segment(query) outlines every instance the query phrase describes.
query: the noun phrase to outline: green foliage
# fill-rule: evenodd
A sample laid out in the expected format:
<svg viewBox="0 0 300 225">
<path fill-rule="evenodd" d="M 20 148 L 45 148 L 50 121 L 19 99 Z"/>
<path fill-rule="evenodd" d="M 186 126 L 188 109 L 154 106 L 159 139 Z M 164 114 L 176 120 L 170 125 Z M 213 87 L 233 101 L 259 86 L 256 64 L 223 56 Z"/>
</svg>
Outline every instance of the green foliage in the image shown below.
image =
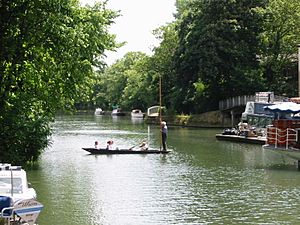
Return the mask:
<svg viewBox="0 0 300 225">
<path fill-rule="evenodd" d="M 154 49 L 154 53 L 150 60 L 149 70 L 155 71 L 153 81 L 152 83 L 155 95 L 158 95 L 159 90 L 158 92 L 159 77 L 161 77 L 162 83 L 162 100 L 163 100 L 162 104 L 167 107 L 167 109 L 173 108 L 174 97 L 175 98 L 173 94 L 174 90 L 174 75 L 173 62 L 174 64 L 173 58 L 175 51 L 178 45 L 178 35 L 176 29 L 176 22 L 174 22 L 160 27 L 154 31 L 154 34 L 159 41 L 160 39 L 160 45 Z"/>
<path fill-rule="evenodd" d="M 76 99 L 81 99 L 85 97 L 93 80 L 92 66 L 102 68 L 104 64 L 101 60 L 101 56 L 106 49 L 111 49 L 115 46 L 114 37 L 108 33 L 108 28 L 118 14 L 105 8 L 105 3 L 99 3 L 93 7 L 80 7 L 78 1 L 74 0 L 68 1 L 52 0 L 38 1 L 40 0 L 26 1 L 1 1 L 0 6 L 0 50 L 0 124 L 1 130 L 0 134 L 1 144 L 1 161 L 16 161 L 20 162 L 33 161 L 37 159 L 43 148 L 47 146 L 50 132 L 48 125 L 57 110 L 71 109 Z"/>
<path fill-rule="evenodd" d="M 252 0 L 230 0 L 226 1 L 210 0 L 176 0 L 177 11 L 174 22 L 158 28 L 152 32 L 160 42 L 160 46 L 154 47 L 152 56 L 144 56 L 140 53 L 131 53 L 101 73 L 100 72 L 96 87 L 95 102 L 106 105 L 118 104 L 129 110 L 134 107 L 139 107 L 143 109 L 158 103 L 158 88 L 159 78 L 162 78 L 162 95 L 163 105 L 167 106 L 168 111 L 188 114 L 197 113 L 218 109 L 218 101 L 235 96 L 253 94 L 257 91 L 273 91 L 277 94 L 295 95 L 297 66 L 296 59 L 297 45 L 300 41 L 299 27 L 300 21 L 299 17 L 300 5 L 299 0 Z"/>
<path fill-rule="evenodd" d="M 25 115 L 20 111 L 23 109 L 16 109 L 16 107 L 13 111 L 9 111 L 7 115 L 5 115 L 5 120 L 1 122 L 2 130 L 0 137 L 1 146 L 0 147 L 1 156 L 0 158 L 1 162 L 9 162 L 16 165 L 23 164 L 26 162 L 36 162 L 43 149 L 47 147 L 50 142 L 49 141 L 48 137 L 51 133 L 49 125 L 50 120 L 51 119 L 32 114 L 30 115 Z"/>
<path fill-rule="evenodd" d="M 149 96 L 151 97 L 152 95 L 148 93 L 149 89 L 148 82 L 149 73 L 146 68 L 147 68 L 148 58 L 144 53 L 138 52 L 128 52 L 124 57 L 102 72 L 99 72 L 98 76 L 99 78 L 97 84 L 96 83 L 97 88 L 95 96 L 95 104 L 102 107 L 111 109 L 113 105 L 117 105 L 121 107 L 126 110 L 130 110 L 136 108 L 146 109 Z"/>
<path fill-rule="evenodd" d="M 300 42 L 300 2 L 297 0 L 270 0 L 268 6 L 263 12 L 265 16 L 264 25 L 264 32 L 262 33 L 263 41 L 262 60 L 261 62 L 268 89 L 274 91 L 278 94 L 284 94 L 297 96 L 297 83 L 295 82 L 297 79 L 297 46 Z"/>
<path fill-rule="evenodd" d="M 148 107 L 159 104 L 159 77 L 162 77 L 163 94 L 163 104 L 169 107 L 172 103 L 172 92 L 173 84 L 172 79 L 173 75 L 172 64 L 173 63 L 172 58 L 175 50 L 178 43 L 177 34 L 175 30 L 175 24 L 173 23 L 163 26 L 153 31 L 154 34 L 161 42 L 159 46 L 153 49 L 154 53 L 151 57 L 139 52 L 130 52 L 104 71 L 99 73 L 99 77 L 96 90 L 95 99 L 96 105 L 105 108 L 111 108 L 112 105 L 118 105 L 126 110 L 130 110 L 134 108 L 139 108 L 145 111 Z"/>
<path fill-rule="evenodd" d="M 179 46 L 177 50 L 175 58 L 176 78 L 176 85 L 180 92 L 186 94 L 177 107 L 182 109 L 183 112 L 202 112 L 217 108 L 219 100 L 233 96 L 246 94 L 260 88 L 261 78 L 257 56 L 259 45 L 259 41 L 258 36 L 260 32 L 260 26 L 262 19 L 257 9 L 263 6 L 261 1 L 192 1 L 189 12 L 183 15 L 178 28 L 179 32 Z M 203 85 L 202 96 L 199 96 L 199 92 L 195 89 L 195 83 L 200 81 Z"/>
</svg>

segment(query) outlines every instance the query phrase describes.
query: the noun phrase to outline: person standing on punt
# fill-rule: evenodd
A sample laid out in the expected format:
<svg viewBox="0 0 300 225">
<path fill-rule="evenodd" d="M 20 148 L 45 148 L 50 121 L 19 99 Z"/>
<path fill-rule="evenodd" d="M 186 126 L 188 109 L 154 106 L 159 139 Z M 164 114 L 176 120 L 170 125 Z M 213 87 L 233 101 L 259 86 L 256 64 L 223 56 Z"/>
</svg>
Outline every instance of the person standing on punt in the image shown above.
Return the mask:
<svg viewBox="0 0 300 225">
<path fill-rule="evenodd" d="M 166 145 L 167 135 L 168 129 L 165 121 L 162 121 L 161 124 L 162 141 L 162 143 L 164 152 L 165 151 L 167 150 Z"/>
</svg>

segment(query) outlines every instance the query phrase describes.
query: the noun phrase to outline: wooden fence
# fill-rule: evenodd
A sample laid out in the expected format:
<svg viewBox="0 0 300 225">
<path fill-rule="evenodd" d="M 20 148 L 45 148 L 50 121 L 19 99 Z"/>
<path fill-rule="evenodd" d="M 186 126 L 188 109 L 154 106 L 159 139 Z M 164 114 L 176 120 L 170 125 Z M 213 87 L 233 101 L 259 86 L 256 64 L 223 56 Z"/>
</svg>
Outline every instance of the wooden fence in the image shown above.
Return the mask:
<svg viewBox="0 0 300 225">
<path fill-rule="evenodd" d="M 219 110 L 225 110 L 230 109 L 241 106 L 245 106 L 248 101 L 255 101 L 255 95 L 246 95 L 242 96 L 238 96 L 226 99 L 219 102 Z"/>
</svg>

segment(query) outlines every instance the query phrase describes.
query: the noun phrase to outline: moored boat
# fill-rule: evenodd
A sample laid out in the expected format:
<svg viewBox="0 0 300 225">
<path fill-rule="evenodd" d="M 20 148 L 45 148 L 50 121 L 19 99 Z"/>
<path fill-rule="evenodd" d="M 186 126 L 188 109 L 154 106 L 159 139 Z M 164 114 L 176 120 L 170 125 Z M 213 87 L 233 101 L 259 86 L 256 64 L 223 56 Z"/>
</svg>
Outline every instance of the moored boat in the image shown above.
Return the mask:
<svg viewBox="0 0 300 225">
<path fill-rule="evenodd" d="M 100 108 L 96 108 L 94 114 L 95 115 L 104 115 L 104 111 Z"/>
<path fill-rule="evenodd" d="M 248 101 L 246 104 L 245 109 L 241 116 L 241 122 L 246 121 L 250 126 L 258 128 L 264 128 L 272 123 L 272 121 L 274 117 L 274 112 L 264 110 L 264 107 L 266 107 L 281 103 L 282 103 L 284 98 L 280 96 L 275 96 L 273 92 L 256 92 L 254 101 Z"/>
<path fill-rule="evenodd" d="M 125 116 L 125 113 L 119 108 L 115 109 L 114 108 L 111 114 L 113 116 Z"/>
<path fill-rule="evenodd" d="M 3 218 L 4 224 L 26 224 L 31 225 L 35 224 L 37 218 L 43 207 L 43 205 L 36 200 L 36 191 L 28 185 L 26 173 L 20 166 L 11 166 L 11 164 L 0 164 L 0 218 Z"/>
<path fill-rule="evenodd" d="M 170 152 L 170 150 L 165 150 L 167 151 L 156 149 L 141 150 L 129 149 L 119 149 L 111 150 L 104 148 L 98 148 L 100 149 L 94 148 L 81 148 L 84 150 L 92 154 L 165 154 Z"/>
<path fill-rule="evenodd" d="M 144 118 L 145 114 L 139 109 L 133 109 L 131 113 L 131 117 L 134 118 L 140 118 L 140 119 Z"/>
<path fill-rule="evenodd" d="M 251 137 L 242 136 L 234 134 L 216 134 L 216 138 L 219 140 L 226 141 L 238 142 L 252 144 L 257 144 L 262 145 L 266 143 L 266 138 L 261 136 L 257 136 Z"/>
<path fill-rule="evenodd" d="M 147 109 L 147 117 L 150 118 L 157 118 L 161 117 L 161 114 L 163 110 L 164 112 L 165 108 L 164 106 L 153 106 Z"/>
<path fill-rule="evenodd" d="M 268 107 L 277 104 L 283 100 L 283 97 L 278 96 L 274 96 L 274 92 L 257 92 L 255 95 L 255 99 L 246 103 L 245 109 L 241 116 L 240 121 L 235 128 L 228 128 L 224 129 L 222 134 L 216 134 L 216 138 L 220 140 L 224 140 L 236 142 L 241 142 L 245 143 L 258 144 L 262 145 L 266 143 L 266 127 L 271 124 L 274 118 L 275 114 L 274 112 L 265 110 L 264 107 Z"/>
<path fill-rule="evenodd" d="M 268 126 L 267 131 L 267 140 L 265 145 L 262 147 L 267 150 L 272 150 L 282 154 L 284 154 L 299 161 L 300 159 L 300 118 L 298 114 L 300 111 L 300 104 L 295 103 L 291 102 L 286 102 L 280 104 L 266 107 L 266 110 L 270 110 L 274 112 L 277 116 L 274 120 L 272 125 Z"/>
</svg>

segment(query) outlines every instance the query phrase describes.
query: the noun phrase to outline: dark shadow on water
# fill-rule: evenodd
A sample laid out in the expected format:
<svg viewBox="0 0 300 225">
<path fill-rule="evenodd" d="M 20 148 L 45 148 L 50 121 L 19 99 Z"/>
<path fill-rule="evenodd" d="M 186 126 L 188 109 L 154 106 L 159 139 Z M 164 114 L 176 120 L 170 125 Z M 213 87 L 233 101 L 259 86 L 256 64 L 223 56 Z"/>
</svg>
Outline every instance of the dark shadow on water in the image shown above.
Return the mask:
<svg viewBox="0 0 300 225">
<path fill-rule="evenodd" d="M 296 163 L 294 164 L 276 164 L 268 165 L 267 164 L 266 169 L 270 170 L 274 170 L 289 171 L 299 171 L 300 173 L 300 170 L 297 168 Z"/>
<path fill-rule="evenodd" d="M 23 168 L 23 169 L 27 171 L 30 170 L 34 170 L 32 171 L 37 170 L 41 169 L 40 168 L 40 165 L 38 161 L 36 162 L 31 162 L 27 163 L 21 167 Z"/>
</svg>

